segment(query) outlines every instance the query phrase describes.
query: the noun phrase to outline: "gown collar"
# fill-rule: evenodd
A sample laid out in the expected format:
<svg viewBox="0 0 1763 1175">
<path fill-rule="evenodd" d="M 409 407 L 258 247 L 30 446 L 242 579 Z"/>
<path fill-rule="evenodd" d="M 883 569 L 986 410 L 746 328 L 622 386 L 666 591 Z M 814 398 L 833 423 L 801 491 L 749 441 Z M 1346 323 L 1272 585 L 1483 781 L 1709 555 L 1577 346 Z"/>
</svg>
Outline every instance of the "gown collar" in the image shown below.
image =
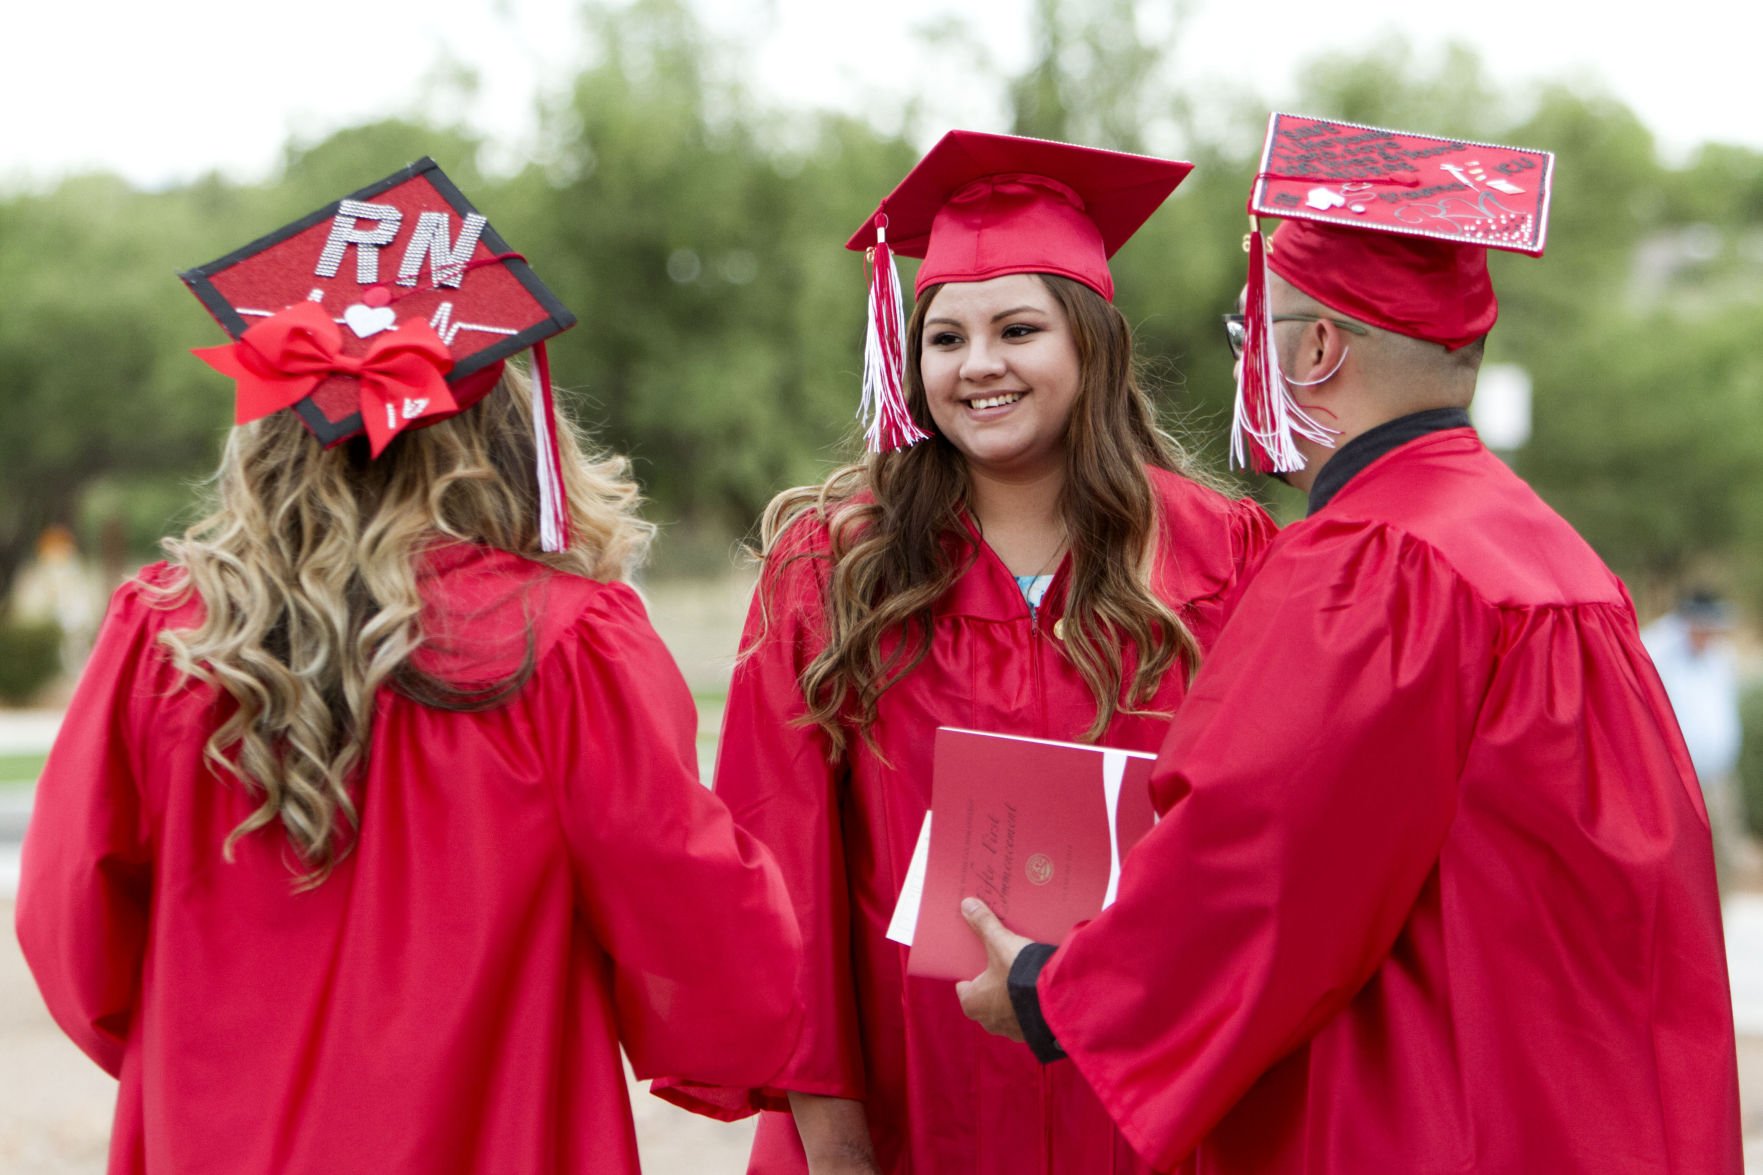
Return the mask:
<svg viewBox="0 0 1763 1175">
<path fill-rule="evenodd" d="M 1318 473 L 1309 491 L 1307 515 L 1315 515 L 1352 479 L 1385 453 L 1428 434 L 1451 429 L 1472 427 L 1467 409 L 1448 407 L 1424 410 L 1385 422 L 1355 437 L 1334 454 Z"/>
</svg>

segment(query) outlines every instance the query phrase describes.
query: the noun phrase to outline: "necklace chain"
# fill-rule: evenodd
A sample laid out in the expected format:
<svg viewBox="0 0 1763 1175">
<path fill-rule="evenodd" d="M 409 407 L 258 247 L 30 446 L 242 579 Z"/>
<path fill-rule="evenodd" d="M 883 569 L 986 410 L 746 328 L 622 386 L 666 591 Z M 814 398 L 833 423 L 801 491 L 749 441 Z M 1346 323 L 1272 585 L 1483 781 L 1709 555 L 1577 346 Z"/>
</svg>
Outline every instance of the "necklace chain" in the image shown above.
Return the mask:
<svg viewBox="0 0 1763 1175">
<path fill-rule="evenodd" d="M 1045 575 L 1049 574 L 1049 570 L 1054 567 L 1065 551 L 1067 539 L 1066 533 L 1062 527 L 1059 539 L 1051 554 L 1038 572 L 1031 578 L 1038 579 Z"/>
<path fill-rule="evenodd" d="M 1061 520 L 1058 539 L 1051 553 L 1036 573 L 1028 578 L 1038 579 L 1047 574 L 1055 566 L 1062 555 L 1066 552 L 1068 540 L 1068 532 L 1063 520 Z M 983 542 L 986 538 L 983 521 L 977 513 L 970 510 L 969 513 L 975 527 L 978 531 Z"/>
</svg>

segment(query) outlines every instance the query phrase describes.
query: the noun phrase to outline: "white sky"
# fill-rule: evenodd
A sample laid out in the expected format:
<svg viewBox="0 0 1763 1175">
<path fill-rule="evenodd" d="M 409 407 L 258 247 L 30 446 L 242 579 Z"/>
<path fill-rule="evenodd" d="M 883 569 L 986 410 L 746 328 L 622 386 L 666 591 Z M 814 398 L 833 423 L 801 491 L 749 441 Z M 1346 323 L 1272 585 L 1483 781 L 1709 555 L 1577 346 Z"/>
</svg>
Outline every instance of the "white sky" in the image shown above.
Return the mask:
<svg viewBox="0 0 1763 1175">
<path fill-rule="evenodd" d="M 564 82 L 583 52 L 572 0 L 372 0 L 294 4 L 265 0 L 10 0 L 5 7 L 0 97 L 0 189 L 42 185 L 71 170 L 104 167 L 147 186 L 179 182 L 215 169 L 240 180 L 269 175 L 289 134 L 311 141 L 344 126 L 413 112 L 422 81 L 449 59 L 477 70 L 483 84 L 469 111 L 439 110 L 492 133 L 513 160 L 530 144 L 534 97 Z M 1540 80 L 1598 83 L 1634 109 L 1673 159 L 1707 140 L 1763 146 L 1763 120 L 1752 103 L 1763 45 L 1763 7 L 1754 0 L 1678 0 L 1645 9 L 1615 0 L 1400 0 L 1356 7 L 1338 0 L 1144 0 L 1144 32 L 1156 36 L 1179 10 L 1189 13 L 1174 60 L 1182 76 L 1200 85 L 1243 87 L 1278 109 L 1289 104 L 1294 66 L 1325 51 L 1364 49 L 1391 31 L 1404 35 L 1424 61 L 1453 38 L 1475 47 L 1494 80 L 1515 88 Z M 727 50 L 718 65 L 750 72 L 753 90 L 776 104 L 832 106 L 874 116 L 880 126 L 896 126 L 905 103 L 916 100 L 926 142 L 950 126 L 1000 129 L 996 82 L 970 62 L 916 52 L 912 31 L 962 19 L 980 34 L 993 70 L 1018 70 L 1030 55 L 1030 0 L 898 0 L 852 4 L 839 0 L 693 0 Z"/>
</svg>

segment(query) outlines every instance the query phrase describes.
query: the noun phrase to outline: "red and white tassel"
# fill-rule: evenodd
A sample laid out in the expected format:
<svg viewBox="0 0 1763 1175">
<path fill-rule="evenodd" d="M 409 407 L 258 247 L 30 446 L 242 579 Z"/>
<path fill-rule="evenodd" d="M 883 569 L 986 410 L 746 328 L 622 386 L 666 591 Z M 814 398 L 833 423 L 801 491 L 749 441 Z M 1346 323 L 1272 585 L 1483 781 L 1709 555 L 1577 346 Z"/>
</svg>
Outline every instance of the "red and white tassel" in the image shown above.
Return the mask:
<svg viewBox="0 0 1763 1175">
<path fill-rule="evenodd" d="M 1277 354 L 1272 334 L 1273 318 L 1268 290 L 1263 236 L 1256 221 L 1248 239 L 1248 261 L 1244 311 L 1245 338 L 1238 374 L 1231 441 L 1231 463 L 1236 468 L 1251 468 L 1260 473 L 1287 473 L 1302 470 L 1307 463 L 1294 438 L 1300 436 L 1332 448 L 1335 431 L 1317 422 L 1298 404 L 1278 367 Z"/>
<path fill-rule="evenodd" d="M 553 389 L 545 344 L 541 342 L 534 345 L 535 373 L 531 388 L 539 510 L 539 524 L 542 551 L 559 554 L 570 546 L 567 495 L 561 472 Z"/>
<path fill-rule="evenodd" d="M 868 308 L 861 404 L 858 417 L 866 422 L 865 437 L 869 452 L 886 452 L 904 448 L 928 438 L 928 434 L 914 422 L 907 407 L 903 384 L 905 339 L 901 289 L 891 251 L 886 242 L 886 215 L 878 215 L 876 223 L 877 244 L 869 250 L 870 268 Z"/>
</svg>

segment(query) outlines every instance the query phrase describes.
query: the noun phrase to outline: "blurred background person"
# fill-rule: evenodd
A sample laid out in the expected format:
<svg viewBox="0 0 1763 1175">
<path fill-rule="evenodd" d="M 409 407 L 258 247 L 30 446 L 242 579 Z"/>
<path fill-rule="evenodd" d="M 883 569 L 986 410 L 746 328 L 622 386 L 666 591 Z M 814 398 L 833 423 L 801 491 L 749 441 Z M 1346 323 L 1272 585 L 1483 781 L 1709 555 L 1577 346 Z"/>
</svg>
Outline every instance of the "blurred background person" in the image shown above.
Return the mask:
<svg viewBox="0 0 1763 1175">
<path fill-rule="evenodd" d="M 1707 804 L 1723 883 L 1730 883 L 1738 873 L 1753 878 L 1760 865 L 1756 848 L 1748 834 L 1738 774 L 1742 738 L 1740 673 L 1732 638 L 1735 618 L 1731 604 L 1703 585 L 1684 592 L 1674 609 L 1646 626 L 1641 636 L 1664 685 L 1690 753 Z"/>
</svg>

